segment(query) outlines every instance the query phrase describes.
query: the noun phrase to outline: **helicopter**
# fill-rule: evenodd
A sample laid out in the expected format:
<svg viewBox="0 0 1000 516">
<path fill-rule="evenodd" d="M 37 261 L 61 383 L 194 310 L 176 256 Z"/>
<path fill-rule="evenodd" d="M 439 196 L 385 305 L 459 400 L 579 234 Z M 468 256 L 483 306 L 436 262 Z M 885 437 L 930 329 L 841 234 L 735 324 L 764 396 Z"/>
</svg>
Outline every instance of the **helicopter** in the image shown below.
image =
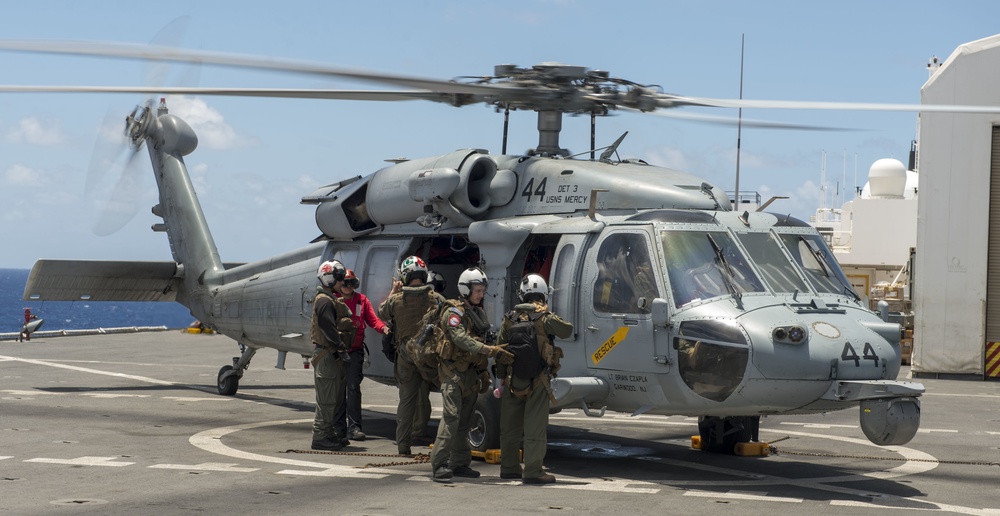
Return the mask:
<svg viewBox="0 0 1000 516">
<path fill-rule="evenodd" d="M 288 353 L 311 356 L 313 346 L 308 337 L 318 264 L 336 259 L 357 272 L 374 302 L 385 298 L 401 259 L 412 254 L 424 259 L 430 269 L 453 278 L 468 267 L 480 267 L 490 280 L 484 307 L 496 326 L 515 301 L 521 276 L 537 272 L 551 285 L 550 308 L 575 326 L 573 336 L 555 341 L 565 352 L 560 375 L 552 381 L 553 409 L 577 408 L 596 418 L 607 412 L 697 416 L 701 449 L 732 454 L 738 443 L 758 441 L 761 415 L 812 414 L 858 407 L 861 431 L 877 446 L 908 443 L 919 429 L 922 384 L 895 380 L 900 370 L 900 325 L 882 320 L 861 302 L 819 232 L 791 215 L 733 210 L 726 192 L 697 176 L 617 155 L 625 135 L 601 150 L 592 142 L 589 160 L 560 146 L 563 114 L 603 116 L 616 109 L 646 112 L 689 106 L 984 112 L 1000 111 L 987 107 L 732 100 L 679 96 L 589 68 L 550 62 L 528 67 L 498 65 L 492 75 L 451 82 L 323 65 L 165 47 L 111 43 L 0 41 L 0 50 L 67 53 L 255 68 L 363 80 L 410 90 L 285 90 L 242 88 L 45 87 L 5 86 L 2 91 L 98 92 L 261 96 L 376 101 L 427 100 L 459 107 L 482 103 L 501 111 L 536 111 L 539 144 L 523 154 L 508 154 L 505 142 L 499 155 L 474 147 L 426 158 L 399 160 L 374 172 L 325 185 L 302 197 L 301 203 L 315 206 L 319 237 L 305 247 L 256 262 L 239 264 L 222 262 L 183 159 L 197 149 L 198 137 L 186 122 L 170 112 L 164 99 L 137 106 L 126 118 L 125 134 L 133 153 L 147 148 L 159 194 L 152 231 L 166 233 L 173 259 L 156 262 L 38 260 L 30 273 L 23 297 L 30 300 L 167 301 L 182 303 L 202 324 L 235 340 L 241 353 L 218 371 L 218 393 L 233 396 L 253 356 L 263 348 L 276 348 L 281 369 Z M 499 400 L 488 394 L 479 396 L 470 444 L 478 451 L 497 447 L 499 440 Z M 392 362 L 374 353 L 366 376 L 381 383 L 394 384 Z"/>
</svg>

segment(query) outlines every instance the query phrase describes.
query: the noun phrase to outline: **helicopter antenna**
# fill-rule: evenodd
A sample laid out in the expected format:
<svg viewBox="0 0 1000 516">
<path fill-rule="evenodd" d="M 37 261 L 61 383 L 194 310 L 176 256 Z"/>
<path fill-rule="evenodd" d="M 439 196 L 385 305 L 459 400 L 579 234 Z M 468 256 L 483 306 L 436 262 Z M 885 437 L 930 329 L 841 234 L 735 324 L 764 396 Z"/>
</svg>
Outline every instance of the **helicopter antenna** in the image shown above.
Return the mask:
<svg viewBox="0 0 1000 516">
<path fill-rule="evenodd" d="M 590 160 L 593 161 L 595 157 L 596 137 L 596 112 L 591 111 L 591 126 L 590 137 L 591 135 L 590 144 Z"/>
<path fill-rule="evenodd" d="M 505 105 L 504 116 L 503 132 L 502 139 L 502 146 L 501 155 L 506 155 L 507 149 L 508 134 L 509 122 L 509 106 Z"/>
<path fill-rule="evenodd" d="M 611 145 L 604 150 L 600 157 L 600 161 L 610 163 L 610 157 L 617 152 L 617 149 L 627 135 L 629 131 L 626 131 Z"/>
<path fill-rule="evenodd" d="M 740 165 L 741 143 L 742 109 L 742 107 L 738 108 L 737 135 L 736 173 L 735 188 L 735 196 L 736 210 L 740 205 L 740 192 L 739 187 Z M 741 101 L 743 97 L 743 75 L 744 59 L 745 37 L 745 33 L 741 35 L 741 57 L 740 78 L 739 97 Z"/>
</svg>

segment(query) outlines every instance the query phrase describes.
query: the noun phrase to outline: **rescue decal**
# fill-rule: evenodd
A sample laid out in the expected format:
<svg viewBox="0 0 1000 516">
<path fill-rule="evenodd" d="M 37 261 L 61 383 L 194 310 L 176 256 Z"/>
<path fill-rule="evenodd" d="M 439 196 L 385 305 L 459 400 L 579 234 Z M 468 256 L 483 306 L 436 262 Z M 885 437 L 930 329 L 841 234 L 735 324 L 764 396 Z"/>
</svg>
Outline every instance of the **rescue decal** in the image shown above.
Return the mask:
<svg viewBox="0 0 1000 516">
<path fill-rule="evenodd" d="M 592 356 L 592 360 L 595 366 L 596 365 L 621 342 L 625 340 L 629 330 L 629 326 L 623 326 L 616 331 L 610 338 L 603 343 L 600 347 Z"/>
</svg>

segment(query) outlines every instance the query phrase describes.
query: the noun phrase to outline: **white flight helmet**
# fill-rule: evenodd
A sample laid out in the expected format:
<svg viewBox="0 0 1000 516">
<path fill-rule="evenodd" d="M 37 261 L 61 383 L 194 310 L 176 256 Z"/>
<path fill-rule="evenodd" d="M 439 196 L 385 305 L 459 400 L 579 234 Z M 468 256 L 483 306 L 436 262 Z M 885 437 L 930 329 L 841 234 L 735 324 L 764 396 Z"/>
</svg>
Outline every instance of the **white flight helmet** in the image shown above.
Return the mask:
<svg viewBox="0 0 1000 516">
<path fill-rule="evenodd" d="M 474 268 L 469 268 L 462 272 L 458 280 L 458 289 L 461 296 L 467 299 L 471 292 L 471 286 L 475 284 L 481 284 L 488 288 L 488 281 L 484 272 L 480 268 L 472 267 Z"/>
<path fill-rule="evenodd" d="M 441 273 L 434 271 L 428 271 L 428 283 L 432 285 L 435 291 L 442 294 L 447 287 L 447 283 L 444 277 Z"/>
<path fill-rule="evenodd" d="M 417 256 L 409 256 L 403 260 L 400 266 L 400 275 L 404 284 L 405 285 L 409 285 L 411 280 L 418 275 L 425 284 L 427 280 L 427 266 L 423 259 Z"/>
<path fill-rule="evenodd" d="M 522 280 L 519 287 L 519 297 L 522 302 L 527 302 L 537 300 L 542 302 L 546 302 L 548 294 L 548 287 L 544 279 L 539 274 L 528 274 Z"/>
<path fill-rule="evenodd" d="M 345 277 L 347 269 L 342 263 L 336 260 L 326 261 L 321 264 L 317 272 L 317 276 L 322 285 L 327 288 L 331 288 L 338 281 L 343 281 Z"/>
</svg>

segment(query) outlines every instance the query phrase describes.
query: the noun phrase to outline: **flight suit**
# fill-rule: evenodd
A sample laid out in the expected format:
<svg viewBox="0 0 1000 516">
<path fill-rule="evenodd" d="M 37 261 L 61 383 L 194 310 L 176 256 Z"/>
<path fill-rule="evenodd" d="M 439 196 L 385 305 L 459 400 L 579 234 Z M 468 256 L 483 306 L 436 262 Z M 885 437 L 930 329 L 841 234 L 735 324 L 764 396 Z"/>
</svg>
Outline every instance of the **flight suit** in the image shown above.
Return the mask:
<svg viewBox="0 0 1000 516">
<path fill-rule="evenodd" d="M 396 433 L 397 448 L 400 454 L 410 454 L 412 431 L 421 385 L 424 381 L 419 372 L 406 351 L 406 343 L 420 331 L 419 323 L 428 310 L 445 301 L 444 297 L 434 291 L 431 285 L 403 287 L 401 291 L 387 298 L 379 308 L 379 318 L 388 323 L 390 320 L 393 324 L 396 350 L 396 358 L 394 366 L 394 374 L 399 390 L 399 401 L 396 413 L 397 422 Z"/>
<path fill-rule="evenodd" d="M 550 402 L 548 393 L 540 378 L 527 379 L 508 374 L 510 366 L 497 362 L 497 376 L 508 382 L 501 399 L 500 429 L 501 455 L 501 475 L 509 478 L 520 474 L 524 480 L 537 478 L 545 474 L 542 467 L 547 445 L 547 430 Z M 541 318 L 546 337 L 550 335 L 568 339 L 573 333 L 573 325 L 548 311 L 544 304 L 522 303 L 514 307 L 515 314 L 547 311 Z M 512 322 L 505 316 L 496 343 L 500 345 L 509 343 L 508 330 Z M 513 394 L 513 388 L 520 392 L 532 389 L 525 400 Z M 523 473 L 519 463 L 519 450 L 523 434 Z M 541 375 L 549 375 L 549 368 L 545 367 Z"/>
<path fill-rule="evenodd" d="M 452 469 L 468 467 L 471 462 L 471 448 L 468 441 L 476 401 L 479 394 L 479 379 L 481 371 L 485 369 L 487 361 L 482 338 L 491 327 L 484 309 L 465 305 L 461 308 L 449 307 L 441 315 L 440 324 L 446 338 L 450 340 L 453 351 L 450 357 L 441 356 L 439 369 L 443 410 L 431 456 L 432 471 L 436 472 L 441 467 Z"/>
<path fill-rule="evenodd" d="M 343 437 L 335 431 L 335 416 L 345 401 L 346 391 L 346 368 L 341 352 L 346 350 L 344 343 L 342 332 L 352 330 L 342 327 L 346 320 L 350 320 L 350 310 L 340 299 L 333 296 L 331 291 L 324 289 L 314 298 L 311 328 L 311 339 L 314 345 L 313 364 L 316 405 L 315 417 L 313 427 L 313 443 L 329 439 L 340 441 Z M 353 322 L 349 325 L 353 328 Z"/>
</svg>

